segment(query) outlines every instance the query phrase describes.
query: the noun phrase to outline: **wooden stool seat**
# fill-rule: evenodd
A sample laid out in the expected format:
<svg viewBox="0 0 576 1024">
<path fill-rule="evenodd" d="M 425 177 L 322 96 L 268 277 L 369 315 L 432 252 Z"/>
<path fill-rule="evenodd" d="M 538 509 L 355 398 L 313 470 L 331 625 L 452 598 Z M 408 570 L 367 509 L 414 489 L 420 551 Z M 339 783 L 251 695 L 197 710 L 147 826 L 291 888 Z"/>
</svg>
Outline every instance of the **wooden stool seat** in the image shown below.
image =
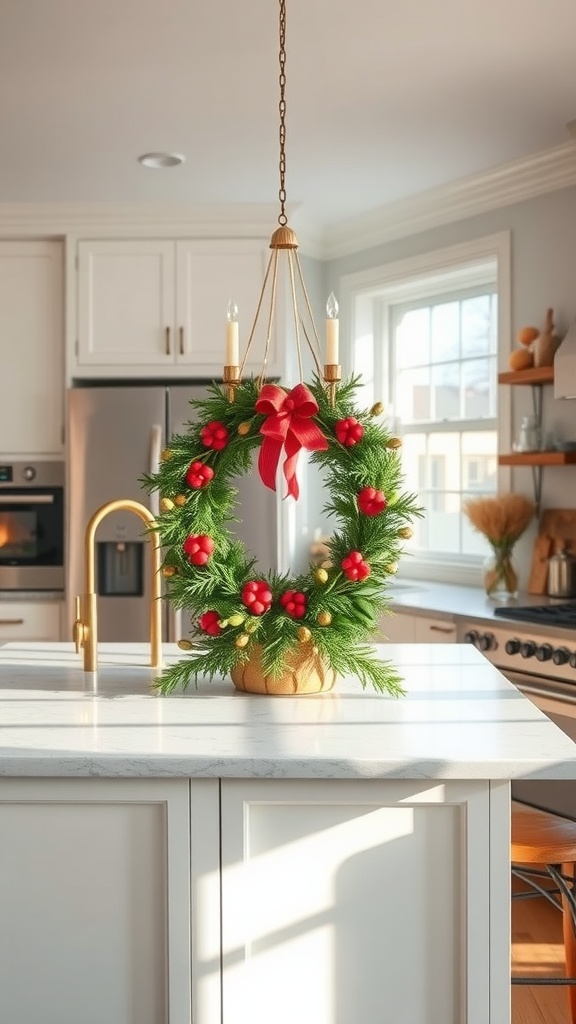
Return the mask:
<svg viewBox="0 0 576 1024">
<path fill-rule="evenodd" d="M 563 929 L 566 975 L 564 979 L 539 978 L 538 983 L 551 984 L 558 983 L 567 985 L 570 1024 L 576 1024 L 576 823 L 543 811 L 536 810 L 513 801 L 511 819 L 511 858 L 513 875 L 528 885 L 528 891 L 513 892 L 512 899 L 534 896 L 546 898 L 563 912 Z M 534 984 L 534 980 L 512 976 L 512 982 L 519 984 Z M 550 888 L 550 879 L 554 884 L 554 888 Z"/>
<path fill-rule="evenodd" d="M 572 863 L 576 861 L 576 823 L 543 811 L 536 810 L 512 801 L 511 860 L 517 863 L 555 864 Z"/>
</svg>

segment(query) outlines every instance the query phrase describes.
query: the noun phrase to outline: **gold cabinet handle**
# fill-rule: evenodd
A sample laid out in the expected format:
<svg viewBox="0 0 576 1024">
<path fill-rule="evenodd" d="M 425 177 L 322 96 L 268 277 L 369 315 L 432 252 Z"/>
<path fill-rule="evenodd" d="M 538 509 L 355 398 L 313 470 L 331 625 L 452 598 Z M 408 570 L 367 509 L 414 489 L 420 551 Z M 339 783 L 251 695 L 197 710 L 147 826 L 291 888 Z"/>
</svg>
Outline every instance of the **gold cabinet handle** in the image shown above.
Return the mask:
<svg viewBox="0 0 576 1024">
<path fill-rule="evenodd" d="M 23 625 L 25 620 L 22 618 L 17 618 L 15 619 L 0 619 L 0 626 L 12 626 Z"/>
<path fill-rule="evenodd" d="M 171 330 L 168 325 L 165 329 L 165 339 L 166 343 L 165 350 L 167 355 L 171 355 Z"/>
<path fill-rule="evenodd" d="M 179 351 L 180 355 L 184 355 L 184 330 L 183 326 L 180 326 L 179 331 Z"/>
<path fill-rule="evenodd" d="M 443 633 L 448 634 L 452 633 L 456 630 L 454 625 L 449 626 L 431 625 L 429 627 L 430 631 L 434 631 Z"/>
</svg>

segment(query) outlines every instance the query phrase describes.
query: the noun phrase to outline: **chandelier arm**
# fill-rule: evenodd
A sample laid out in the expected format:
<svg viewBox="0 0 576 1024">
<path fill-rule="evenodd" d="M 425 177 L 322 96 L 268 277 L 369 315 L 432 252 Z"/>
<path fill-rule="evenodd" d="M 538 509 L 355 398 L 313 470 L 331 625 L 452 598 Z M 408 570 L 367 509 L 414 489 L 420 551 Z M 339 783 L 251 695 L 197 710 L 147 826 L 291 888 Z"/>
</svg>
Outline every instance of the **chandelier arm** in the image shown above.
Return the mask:
<svg viewBox="0 0 576 1024">
<path fill-rule="evenodd" d="M 293 256 L 293 250 L 287 250 L 290 281 L 292 306 L 297 354 L 299 375 L 299 379 L 302 384 L 303 381 L 303 372 L 302 357 L 300 337 L 300 327 L 298 305 L 296 293 Z"/>
<path fill-rule="evenodd" d="M 296 262 L 300 284 L 305 301 L 309 320 L 313 330 L 317 353 L 319 358 L 321 358 L 322 354 L 320 342 L 313 315 L 310 301 L 306 287 L 298 254 L 296 250 L 295 254 Z"/>
<path fill-rule="evenodd" d="M 249 351 L 251 347 L 258 322 L 270 272 L 274 260 L 276 274 L 277 250 L 272 250 L 266 270 L 264 279 L 259 298 L 255 315 L 249 337 L 240 367 L 240 377 L 242 377 Z"/>
<path fill-rule="evenodd" d="M 308 334 L 302 317 L 300 320 L 302 331 L 306 340 L 309 349 L 316 367 L 319 378 L 324 377 L 322 365 Z"/>
<path fill-rule="evenodd" d="M 278 272 L 278 250 L 274 250 L 273 269 L 270 304 L 267 328 L 266 332 L 262 370 L 259 379 L 260 386 L 262 386 L 269 353 L 270 342 L 274 320 L 276 307 L 277 286 Z"/>
</svg>

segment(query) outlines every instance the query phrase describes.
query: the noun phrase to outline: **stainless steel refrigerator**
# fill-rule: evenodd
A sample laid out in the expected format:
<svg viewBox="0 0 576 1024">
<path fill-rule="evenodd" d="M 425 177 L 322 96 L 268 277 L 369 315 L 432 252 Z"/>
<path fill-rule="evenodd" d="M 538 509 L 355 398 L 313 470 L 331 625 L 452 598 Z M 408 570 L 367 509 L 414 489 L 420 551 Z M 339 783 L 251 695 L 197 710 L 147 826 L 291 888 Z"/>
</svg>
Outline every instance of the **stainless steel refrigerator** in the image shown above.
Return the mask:
<svg viewBox="0 0 576 1024">
<path fill-rule="evenodd" d="M 138 501 L 157 513 L 158 494 L 148 495 L 139 482 L 143 474 L 156 470 L 161 451 L 174 433 L 186 433 L 186 423 L 197 417 L 189 401 L 206 395 L 205 385 L 124 385 L 72 387 L 68 394 L 68 464 L 67 497 L 68 533 L 67 598 L 69 619 L 73 621 L 74 597 L 84 592 L 84 532 L 90 516 L 103 504 L 113 499 L 128 498 Z M 149 545 L 143 534 L 143 523 L 134 513 L 114 512 L 102 522 L 96 533 L 98 593 L 98 639 L 102 641 L 136 642 L 147 640 L 151 577 Z M 234 531 L 258 560 L 263 571 L 279 565 L 279 505 L 276 493 L 265 488 L 254 473 L 236 479 L 239 496 Z M 171 641 L 187 635 L 189 626 L 166 603 L 164 610 L 164 639 Z"/>
</svg>

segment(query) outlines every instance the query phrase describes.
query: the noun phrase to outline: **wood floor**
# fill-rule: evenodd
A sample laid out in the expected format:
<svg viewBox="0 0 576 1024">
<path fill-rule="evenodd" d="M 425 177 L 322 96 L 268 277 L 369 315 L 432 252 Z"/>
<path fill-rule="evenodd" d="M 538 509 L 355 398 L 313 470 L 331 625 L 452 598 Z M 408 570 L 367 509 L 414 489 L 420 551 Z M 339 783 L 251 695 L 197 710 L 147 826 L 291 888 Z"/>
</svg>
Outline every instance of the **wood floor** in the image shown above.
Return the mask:
<svg viewBox="0 0 576 1024">
<path fill-rule="evenodd" d="M 513 968 L 515 972 L 532 976 L 548 974 L 563 976 L 562 915 L 543 898 L 512 901 L 512 944 Z M 571 1024 L 567 1006 L 567 986 L 532 987 L 513 985 L 512 990 L 512 1024 Z"/>
</svg>

